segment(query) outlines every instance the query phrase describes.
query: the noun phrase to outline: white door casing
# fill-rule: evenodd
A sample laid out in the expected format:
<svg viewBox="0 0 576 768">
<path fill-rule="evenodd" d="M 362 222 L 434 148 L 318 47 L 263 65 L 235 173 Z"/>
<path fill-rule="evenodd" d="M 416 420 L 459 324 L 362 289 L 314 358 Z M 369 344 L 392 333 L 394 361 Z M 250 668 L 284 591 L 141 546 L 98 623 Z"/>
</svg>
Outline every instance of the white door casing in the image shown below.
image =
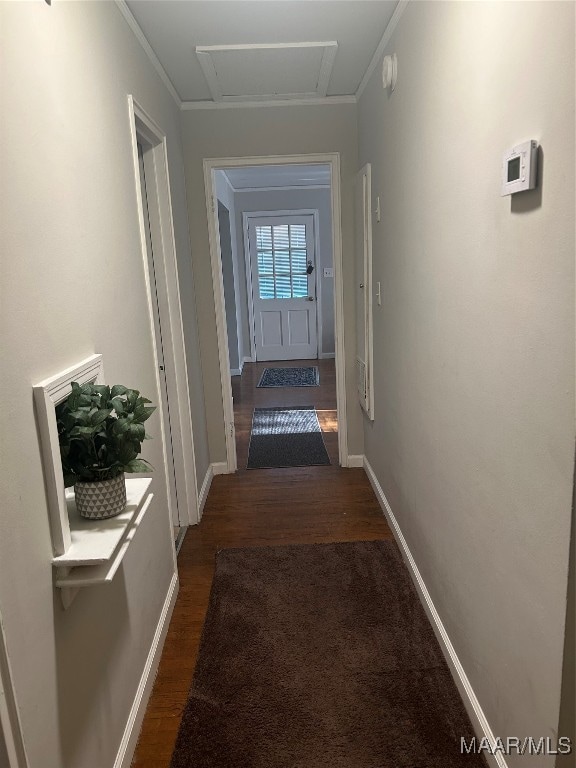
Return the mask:
<svg viewBox="0 0 576 768">
<path fill-rule="evenodd" d="M 166 446 L 166 472 L 169 491 L 169 502 L 173 526 L 179 526 L 183 524 L 178 507 L 178 497 L 175 472 L 174 450 L 170 411 L 165 353 L 160 310 L 160 294 L 163 286 L 157 277 L 154 253 L 154 246 L 151 221 L 152 209 L 149 204 L 143 144 L 138 143 L 138 151 L 143 212 L 149 275 L 152 300 L 152 308 L 153 322 L 156 344 L 156 353 L 160 383 L 160 405 L 163 417 L 162 421 L 165 433 L 164 438 Z"/>
<path fill-rule="evenodd" d="M 139 231 L 144 265 L 144 272 L 155 362 L 159 362 L 159 351 L 155 326 L 155 316 L 158 312 L 162 323 L 165 378 L 161 379 L 161 372 L 156 365 L 156 380 L 158 393 L 167 392 L 173 442 L 172 460 L 178 499 L 178 522 L 170 509 L 172 519 L 176 525 L 184 526 L 199 523 L 199 502 L 187 366 L 176 256 L 176 247 L 172 214 L 166 138 L 162 130 L 129 94 L 128 105 Z M 151 275 L 138 152 L 138 142 L 144 145 L 144 160 L 146 179 L 149 183 L 148 198 L 154 253 L 154 275 Z M 162 447 L 165 465 L 168 470 L 170 447 L 165 439 L 164 408 L 159 408 L 162 425 Z M 168 480 L 168 503 L 173 494 Z"/>
<path fill-rule="evenodd" d="M 357 387 L 360 403 L 370 420 L 374 420 L 373 371 L 372 280 L 372 221 L 371 198 L 371 165 L 367 164 L 357 173 L 355 188 L 355 263 L 356 285 L 356 373 Z"/>
<path fill-rule="evenodd" d="M 314 216 L 292 215 L 272 216 L 248 217 L 249 262 L 250 266 L 254 325 L 252 330 L 255 343 L 256 361 L 316 359 L 318 355 L 315 234 L 314 229 Z"/>
<path fill-rule="evenodd" d="M 342 273 L 343 269 L 342 249 L 340 153 L 313 154 L 204 158 L 203 163 L 206 212 L 207 213 L 213 296 L 215 301 L 215 313 L 220 383 L 223 409 L 221 426 L 226 448 L 226 463 L 228 472 L 235 472 L 237 467 L 232 392 L 225 315 L 224 296 L 216 210 L 216 187 L 215 172 L 222 169 L 271 165 L 316 164 L 330 165 L 332 230 L 334 269 L 334 297 L 336 364 L 336 393 L 337 397 L 339 461 L 341 466 L 351 466 L 348 448 L 346 374 L 344 334 L 344 297 Z"/>
</svg>

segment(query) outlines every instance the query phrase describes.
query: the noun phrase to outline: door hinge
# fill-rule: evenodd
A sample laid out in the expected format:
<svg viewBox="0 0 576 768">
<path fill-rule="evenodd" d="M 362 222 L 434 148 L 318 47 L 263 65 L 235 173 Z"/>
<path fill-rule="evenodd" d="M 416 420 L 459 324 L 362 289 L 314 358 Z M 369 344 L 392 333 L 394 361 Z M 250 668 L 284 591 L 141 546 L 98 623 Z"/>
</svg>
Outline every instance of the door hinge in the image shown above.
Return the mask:
<svg viewBox="0 0 576 768">
<path fill-rule="evenodd" d="M 234 435 L 234 423 L 230 423 L 230 436 L 233 437 Z"/>
</svg>

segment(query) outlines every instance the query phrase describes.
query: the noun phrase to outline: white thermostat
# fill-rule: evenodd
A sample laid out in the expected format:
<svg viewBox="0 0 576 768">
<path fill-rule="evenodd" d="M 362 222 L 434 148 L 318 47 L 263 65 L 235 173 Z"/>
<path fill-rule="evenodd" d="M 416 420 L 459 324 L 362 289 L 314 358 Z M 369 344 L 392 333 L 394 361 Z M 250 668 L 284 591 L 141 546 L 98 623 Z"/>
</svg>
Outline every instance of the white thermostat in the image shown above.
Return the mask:
<svg viewBox="0 0 576 768">
<path fill-rule="evenodd" d="M 535 188 L 537 180 L 537 169 L 538 143 L 534 140 L 530 140 L 514 147 L 505 154 L 503 159 L 501 196 L 504 196 Z"/>
</svg>

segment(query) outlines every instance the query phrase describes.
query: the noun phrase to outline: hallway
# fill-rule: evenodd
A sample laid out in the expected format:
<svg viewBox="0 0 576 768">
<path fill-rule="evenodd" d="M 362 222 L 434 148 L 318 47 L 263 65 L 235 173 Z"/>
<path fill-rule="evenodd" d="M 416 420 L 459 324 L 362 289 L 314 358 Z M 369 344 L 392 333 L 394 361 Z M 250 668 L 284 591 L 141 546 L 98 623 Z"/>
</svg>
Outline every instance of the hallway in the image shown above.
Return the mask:
<svg viewBox="0 0 576 768">
<path fill-rule="evenodd" d="M 168 768 L 180 721 L 192 679 L 213 576 L 215 552 L 222 548 L 365 540 L 390 539 L 392 535 L 363 469 L 343 469 L 337 466 L 337 444 L 330 448 L 328 433 L 325 440 L 334 466 L 286 469 L 240 470 L 236 475 L 222 475 L 214 478 L 200 526 L 189 529 L 178 558 L 180 590 L 168 632 L 156 681 L 146 713 L 132 768 Z M 325 369 L 334 361 L 319 361 Z"/>
</svg>

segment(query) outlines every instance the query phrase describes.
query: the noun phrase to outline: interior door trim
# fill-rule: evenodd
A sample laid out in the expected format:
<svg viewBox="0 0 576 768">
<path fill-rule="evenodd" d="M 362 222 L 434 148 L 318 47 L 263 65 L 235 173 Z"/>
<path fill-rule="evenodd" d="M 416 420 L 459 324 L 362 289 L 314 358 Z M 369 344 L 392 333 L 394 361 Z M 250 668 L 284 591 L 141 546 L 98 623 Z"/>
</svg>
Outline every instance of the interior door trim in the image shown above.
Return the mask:
<svg viewBox="0 0 576 768">
<path fill-rule="evenodd" d="M 208 224 L 213 293 L 215 306 L 215 317 L 222 400 L 223 407 L 221 428 L 224 435 L 226 451 L 226 464 L 228 473 L 237 471 L 237 464 L 234 419 L 227 334 L 225 323 L 225 310 L 217 216 L 215 171 L 241 167 L 274 165 L 313 164 L 329 164 L 331 175 L 331 201 L 334 283 L 335 344 L 339 463 L 343 467 L 352 466 L 354 459 L 348 455 L 348 432 L 346 374 L 346 359 L 344 337 L 344 295 L 343 282 L 341 186 L 340 152 L 314 154 L 205 158 L 203 164 L 206 211 Z M 222 457 L 212 456 L 211 461 L 221 461 Z M 211 424 L 209 429 L 218 429 L 217 424 Z"/>
</svg>

